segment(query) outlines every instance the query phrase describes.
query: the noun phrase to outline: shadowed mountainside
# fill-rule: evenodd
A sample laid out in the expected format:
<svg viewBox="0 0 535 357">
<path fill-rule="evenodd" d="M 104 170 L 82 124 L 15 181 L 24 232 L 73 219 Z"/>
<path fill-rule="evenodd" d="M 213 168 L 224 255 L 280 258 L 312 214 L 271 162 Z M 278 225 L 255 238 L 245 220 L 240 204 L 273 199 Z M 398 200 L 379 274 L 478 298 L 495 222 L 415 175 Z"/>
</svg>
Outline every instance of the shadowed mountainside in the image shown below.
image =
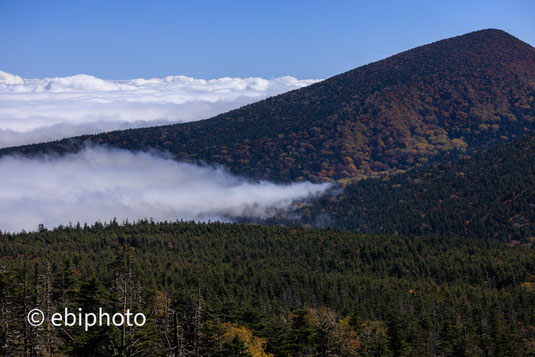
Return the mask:
<svg viewBox="0 0 535 357">
<path fill-rule="evenodd" d="M 380 178 L 363 180 L 346 186 L 340 195 L 323 197 L 293 213 L 299 220 L 275 219 L 268 223 L 289 223 L 323 225 L 369 233 L 396 234 L 438 234 L 448 236 L 487 238 L 502 240 L 535 240 L 535 192 L 535 136 L 531 136 L 504 144 L 460 160 L 436 164 L 431 167 L 420 167 L 401 174 Z"/>
</svg>

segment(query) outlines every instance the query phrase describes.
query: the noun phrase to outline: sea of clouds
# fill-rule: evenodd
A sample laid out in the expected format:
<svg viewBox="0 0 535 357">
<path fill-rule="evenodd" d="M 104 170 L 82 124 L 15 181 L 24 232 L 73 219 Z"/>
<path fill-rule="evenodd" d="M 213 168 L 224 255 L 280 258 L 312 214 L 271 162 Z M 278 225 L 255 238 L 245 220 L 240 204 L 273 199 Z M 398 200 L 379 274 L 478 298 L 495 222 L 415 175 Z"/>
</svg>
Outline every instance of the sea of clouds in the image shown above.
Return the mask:
<svg viewBox="0 0 535 357">
<path fill-rule="evenodd" d="M 231 221 L 238 217 L 265 218 L 289 209 L 296 200 L 304 200 L 320 194 L 329 188 L 329 184 L 314 184 L 306 182 L 281 185 L 268 182 L 253 182 L 245 178 L 235 176 L 221 168 L 176 162 L 161 153 L 139 153 L 91 145 L 77 154 L 30 157 L 15 155 L 0 158 L 0 230 L 14 232 L 25 230 L 34 231 L 40 223 L 49 228 L 76 222 L 92 224 L 97 221 L 108 222 L 114 218 L 119 221 L 152 218 L 156 221 L 181 219 L 203 221 L 214 220 Z M 298 80 L 292 77 L 284 77 L 267 80 L 260 78 L 224 78 L 207 80 L 178 76 L 151 79 L 105 80 L 84 74 L 67 77 L 36 79 L 24 79 L 16 75 L 0 71 L 0 147 L 8 147 L 112 130 L 200 120 L 264 98 L 311 84 L 316 80 Z"/>
<path fill-rule="evenodd" d="M 0 230 L 14 232 L 22 230 L 34 231 L 41 223 L 50 228 L 62 225 L 81 223 L 108 222 L 115 217 L 118 221 L 151 218 L 157 221 L 181 219 L 203 221 L 213 220 L 230 221 L 237 217 L 251 217 L 266 218 L 285 210 L 291 209 L 295 200 L 305 200 L 321 194 L 331 187 L 329 183 L 315 184 L 305 182 L 280 185 L 268 182 L 255 182 L 231 174 L 222 168 L 210 166 L 201 166 L 173 161 L 162 154 L 134 152 L 97 146 L 91 146 L 78 153 L 63 156 L 47 155 L 39 157 L 9 156 L 0 159 Z"/>
<path fill-rule="evenodd" d="M 262 99 L 311 84 L 318 80 L 299 80 L 289 76 L 271 79 L 255 78 L 223 78 L 207 80 L 180 76 L 168 76 L 163 78 L 120 80 L 106 80 L 83 74 L 66 77 L 35 79 L 24 79 L 16 75 L 0 71 L 0 148 L 54 140 L 84 134 L 91 134 L 113 130 L 201 120 Z"/>
</svg>

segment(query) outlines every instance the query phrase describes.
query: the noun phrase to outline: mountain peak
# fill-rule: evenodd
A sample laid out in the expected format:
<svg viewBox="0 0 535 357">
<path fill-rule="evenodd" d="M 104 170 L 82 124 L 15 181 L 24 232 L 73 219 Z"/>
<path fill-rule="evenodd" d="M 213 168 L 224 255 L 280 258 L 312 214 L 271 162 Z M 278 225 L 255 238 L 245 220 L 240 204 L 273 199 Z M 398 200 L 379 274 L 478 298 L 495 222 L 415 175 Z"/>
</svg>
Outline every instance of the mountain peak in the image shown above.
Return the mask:
<svg viewBox="0 0 535 357">
<path fill-rule="evenodd" d="M 461 35 L 453 37 L 451 38 L 462 37 L 460 38 L 465 37 L 484 36 L 495 36 L 507 38 L 512 38 L 516 39 L 517 38 L 513 36 L 507 32 L 503 30 L 495 28 L 486 28 L 488 29 L 484 29 L 478 30 Z"/>
<path fill-rule="evenodd" d="M 468 44 L 475 45 L 479 43 L 482 46 L 496 45 L 497 44 L 501 46 L 516 46 L 530 48 L 533 50 L 533 47 L 526 43 L 520 40 L 514 36 L 500 29 L 494 29 L 484 29 L 472 32 L 462 35 L 442 40 L 434 43 L 434 44 L 451 41 L 452 42 L 465 42 Z"/>
<path fill-rule="evenodd" d="M 494 61 L 500 61 L 504 63 L 519 61 L 535 62 L 535 48 L 504 31 L 499 29 L 484 29 L 441 40 L 405 51 L 368 65 L 377 65 L 384 68 L 392 63 L 397 68 L 405 65 L 404 72 L 418 70 L 416 67 L 432 66 L 435 72 L 443 71 L 442 67 L 446 61 L 451 65 L 456 64 L 461 68 L 472 69 L 477 63 L 482 64 Z M 346 73 L 361 71 L 368 66 L 362 66 Z"/>
<path fill-rule="evenodd" d="M 485 43 L 489 43 L 492 41 L 511 41 L 519 43 L 524 43 L 514 36 L 503 30 L 499 29 L 490 28 L 488 29 L 484 29 L 478 30 L 461 35 L 456 36 L 437 41 L 430 44 L 429 45 L 437 44 L 438 43 L 456 40 L 467 41 L 484 41 Z"/>
</svg>

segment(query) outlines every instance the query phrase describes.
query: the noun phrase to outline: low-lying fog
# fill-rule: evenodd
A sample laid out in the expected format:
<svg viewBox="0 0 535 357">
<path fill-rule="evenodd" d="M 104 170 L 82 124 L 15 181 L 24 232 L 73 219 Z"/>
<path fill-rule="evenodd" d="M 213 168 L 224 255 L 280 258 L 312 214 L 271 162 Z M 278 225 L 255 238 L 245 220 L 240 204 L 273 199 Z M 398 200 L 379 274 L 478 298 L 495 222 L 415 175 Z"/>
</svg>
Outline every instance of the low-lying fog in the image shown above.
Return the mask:
<svg viewBox="0 0 535 357">
<path fill-rule="evenodd" d="M 291 208 L 293 202 L 319 195 L 329 188 L 330 184 L 314 184 L 306 182 L 281 185 L 268 182 L 254 182 L 233 175 L 221 168 L 176 162 L 161 154 L 133 152 L 96 146 L 91 146 L 78 153 L 61 156 L 54 155 L 35 157 L 11 156 L 0 158 L 0 231 L 36 230 L 41 223 L 50 228 L 54 226 L 81 223 L 108 222 L 115 217 L 118 221 L 151 218 L 157 221 L 182 219 L 187 220 L 220 220 L 229 221 L 241 216 L 265 218 L 283 210 Z"/>
</svg>

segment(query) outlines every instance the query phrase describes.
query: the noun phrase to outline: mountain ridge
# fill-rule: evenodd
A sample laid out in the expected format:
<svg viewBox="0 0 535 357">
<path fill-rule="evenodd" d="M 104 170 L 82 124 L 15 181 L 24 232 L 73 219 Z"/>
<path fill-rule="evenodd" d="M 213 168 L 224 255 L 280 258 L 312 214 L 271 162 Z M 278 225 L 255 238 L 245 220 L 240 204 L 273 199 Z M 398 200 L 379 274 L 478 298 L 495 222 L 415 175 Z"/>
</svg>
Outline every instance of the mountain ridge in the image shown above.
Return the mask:
<svg viewBox="0 0 535 357">
<path fill-rule="evenodd" d="M 26 154 L 53 152 L 70 152 L 80 150 L 85 140 L 131 150 L 155 149 L 170 152 L 176 160 L 223 165 L 233 172 L 254 178 L 278 181 L 311 180 L 345 180 L 401 171 L 432 161 L 441 160 L 510 140 L 535 131 L 535 49 L 502 30 L 482 30 L 417 47 L 343 73 L 307 87 L 285 93 L 197 122 L 88 135 L 54 142 L 0 150 L 0 156 L 17 151 Z"/>
</svg>

